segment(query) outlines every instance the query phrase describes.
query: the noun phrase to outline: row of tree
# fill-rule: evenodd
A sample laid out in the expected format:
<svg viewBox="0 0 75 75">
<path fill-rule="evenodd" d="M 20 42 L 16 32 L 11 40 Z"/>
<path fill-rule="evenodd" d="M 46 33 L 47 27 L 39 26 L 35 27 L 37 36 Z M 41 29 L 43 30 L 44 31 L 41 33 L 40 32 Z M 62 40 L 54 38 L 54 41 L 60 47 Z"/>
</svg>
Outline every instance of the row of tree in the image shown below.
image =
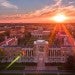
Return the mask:
<svg viewBox="0 0 75 75">
<path fill-rule="evenodd" d="M 69 55 L 67 59 L 67 61 L 65 65 L 65 69 L 69 71 L 75 71 L 75 56 L 71 55 Z"/>
<path fill-rule="evenodd" d="M 18 38 L 18 45 L 22 45 L 20 46 L 26 45 L 28 41 L 29 41 L 31 37 L 31 33 L 30 32 L 26 32 L 24 35 L 24 37 L 22 37 Z"/>
</svg>

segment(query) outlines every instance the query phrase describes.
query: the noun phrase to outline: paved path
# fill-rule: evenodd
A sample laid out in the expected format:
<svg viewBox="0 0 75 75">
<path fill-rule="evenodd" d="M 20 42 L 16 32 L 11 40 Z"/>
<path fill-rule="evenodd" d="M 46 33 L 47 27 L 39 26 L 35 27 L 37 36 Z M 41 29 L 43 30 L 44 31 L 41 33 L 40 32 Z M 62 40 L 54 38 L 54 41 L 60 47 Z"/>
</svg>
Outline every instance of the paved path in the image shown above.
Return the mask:
<svg viewBox="0 0 75 75">
<path fill-rule="evenodd" d="M 49 71 L 51 70 L 2 70 L 4 71 L 0 71 L 0 73 L 5 74 L 23 74 L 23 75 L 27 74 L 31 74 L 35 73 L 35 74 L 39 73 L 48 74 L 72 74 L 70 75 L 74 74 L 75 74 L 75 73 L 72 72 L 72 73 L 67 72 L 63 70 L 61 71 L 55 70 Z"/>
<path fill-rule="evenodd" d="M 37 70 L 45 70 L 45 67 L 44 58 L 40 57 L 38 61 L 37 68 Z"/>
</svg>

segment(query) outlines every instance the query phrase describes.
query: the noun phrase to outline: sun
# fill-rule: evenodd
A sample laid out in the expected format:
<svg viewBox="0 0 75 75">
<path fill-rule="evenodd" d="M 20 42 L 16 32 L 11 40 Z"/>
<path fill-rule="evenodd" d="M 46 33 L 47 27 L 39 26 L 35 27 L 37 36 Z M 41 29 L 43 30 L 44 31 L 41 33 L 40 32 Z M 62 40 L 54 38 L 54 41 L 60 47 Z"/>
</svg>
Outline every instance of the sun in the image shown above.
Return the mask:
<svg viewBox="0 0 75 75">
<path fill-rule="evenodd" d="M 63 14 L 58 14 L 53 17 L 52 18 L 53 21 L 61 23 L 59 22 L 65 22 L 63 21 L 67 20 L 67 16 L 66 16 Z"/>
</svg>

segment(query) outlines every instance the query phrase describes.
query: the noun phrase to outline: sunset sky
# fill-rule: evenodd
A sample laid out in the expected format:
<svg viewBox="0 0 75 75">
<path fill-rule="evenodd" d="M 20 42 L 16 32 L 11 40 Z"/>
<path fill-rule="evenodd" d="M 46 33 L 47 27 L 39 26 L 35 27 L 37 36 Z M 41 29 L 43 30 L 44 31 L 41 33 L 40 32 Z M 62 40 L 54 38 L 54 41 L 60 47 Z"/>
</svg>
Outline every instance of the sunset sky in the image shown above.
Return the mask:
<svg viewBox="0 0 75 75">
<path fill-rule="evenodd" d="M 34 22 L 36 23 L 40 22 L 38 23 L 45 23 L 49 22 L 47 23 L 52 23 L 53 21 L 52 22 L 51 17 L 55 16 L 57 14 L 61 13 L 68 17 L 68 19 L 64 22 L 74 22 L 75 20 L 75 0 L 0 0 L 0 22 L 21 22 L 30 23 Z"/>
</svg>

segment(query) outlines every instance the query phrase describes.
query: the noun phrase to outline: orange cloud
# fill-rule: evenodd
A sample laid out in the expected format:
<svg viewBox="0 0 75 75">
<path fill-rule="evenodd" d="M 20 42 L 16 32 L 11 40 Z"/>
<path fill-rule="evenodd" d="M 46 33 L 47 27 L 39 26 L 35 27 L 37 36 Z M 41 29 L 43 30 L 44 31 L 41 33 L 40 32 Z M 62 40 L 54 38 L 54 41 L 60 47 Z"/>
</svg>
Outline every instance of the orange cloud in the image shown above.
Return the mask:
<svg viewBox="0 0 75 75">
<path fill-rule="evenodd" d="M 31 12 L 27 14 L 20 14 L 8 15 L 10 16 L 6 15 L 2 15 L 0 18 L 0 22 L 53 22 L 48 19 L 48 18 L 53 16 L 58 13 L 62 13 L 61 12 L 65 14 L 65 15 L 69 17 L 68 21 L 66 22 L 74 22 L 75 20 L 75 6 L 71 5 L 72 2 L 69 2 L 69 5 L 64 6 L 66 5 L 62 5 L 62 0 L 54 0 L 56 3 L 54 5 L 46 6 L 44 8 L 34 11 L 36 12 Z"/>
</svg>

